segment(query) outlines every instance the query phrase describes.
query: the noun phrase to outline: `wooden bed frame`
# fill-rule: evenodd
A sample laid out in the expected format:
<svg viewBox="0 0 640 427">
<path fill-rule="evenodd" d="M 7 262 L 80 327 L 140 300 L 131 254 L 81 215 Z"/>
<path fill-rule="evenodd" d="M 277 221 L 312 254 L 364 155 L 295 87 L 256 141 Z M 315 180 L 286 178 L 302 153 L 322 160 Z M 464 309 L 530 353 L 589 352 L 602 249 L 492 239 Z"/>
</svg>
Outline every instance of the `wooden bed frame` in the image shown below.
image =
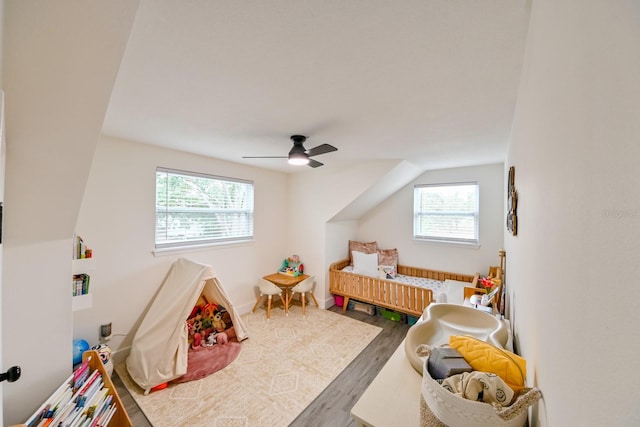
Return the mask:
<svg viewBox="0 0 640 427">
<path fill-rule="evenodd" d="M 349 258 L 332 263 L 329 270 L 330 284 L 330 293 L 344 297 L 343 310 L 347 309 L 349 298 L 400 312 L 416 317 L 420 317 L 427 306 L 434 301 L 432 290 L 392 281 L 340 271 L 350 263 Z M 442 281 L 449 279 L 464 282 L 469 282 L 471 287 L 476 287 L 479 275 L 469 275 L 438 271 L 421 268 L 398 265 L 397 273 L 402 275 L 426 278 Z"/>
</svg>

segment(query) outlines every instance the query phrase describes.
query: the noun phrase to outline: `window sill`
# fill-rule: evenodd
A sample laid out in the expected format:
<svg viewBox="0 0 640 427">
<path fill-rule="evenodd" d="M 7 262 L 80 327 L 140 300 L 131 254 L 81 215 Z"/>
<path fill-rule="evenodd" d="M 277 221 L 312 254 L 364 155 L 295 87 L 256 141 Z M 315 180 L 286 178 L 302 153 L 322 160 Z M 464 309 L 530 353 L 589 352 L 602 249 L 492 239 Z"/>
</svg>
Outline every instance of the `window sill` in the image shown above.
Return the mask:
<svg viewBox="0 0 640 427">
<path fill-rule="evenodd" d="M 472 249 L 478 249 L 482 246 L 478 243 L 457 242 L 455 241 L 447 241 L 431 239 L 417 238 L 413 237 L 414 242 L 429 244 L 443 245 L 446 246 L 462 247 Z"/>
<path fill-rule="evenodd" d="M 181 253 L 186 253 L 209 250 L 221 249 L 225 249 L 233 247 L 237 247 L 253 245 L 256 241 L 252 239 L 252 240 L 237 241 L 231 242 L 210 243 L 199 245 L 193 245 L 178 247 L 156 249 L 152 250 L 152 254 L 157 257 L 180 254 Z"/>
</svg>

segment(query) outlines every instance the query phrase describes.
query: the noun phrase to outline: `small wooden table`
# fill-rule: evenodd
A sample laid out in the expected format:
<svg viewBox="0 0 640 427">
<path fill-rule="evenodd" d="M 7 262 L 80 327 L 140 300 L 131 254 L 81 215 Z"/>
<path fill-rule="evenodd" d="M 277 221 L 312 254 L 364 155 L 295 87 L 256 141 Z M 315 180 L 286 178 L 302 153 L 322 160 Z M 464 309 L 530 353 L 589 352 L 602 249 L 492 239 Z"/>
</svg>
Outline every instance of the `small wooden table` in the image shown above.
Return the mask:
<svg viewBox="0 0 640 427">
<path fill-rule="evenodd" d="M 303 274 L 296 276 L 291 276 L 279 273 L 269 274 L 262 278 L 271 282 L 280 287 L 284 288 L 285 296 L 284 300 L 285 302 L 285 312 L 288 312 L 288 308 L 289 292 L 290 288 L 301 282 L 310 276 Z"/>
</svg>

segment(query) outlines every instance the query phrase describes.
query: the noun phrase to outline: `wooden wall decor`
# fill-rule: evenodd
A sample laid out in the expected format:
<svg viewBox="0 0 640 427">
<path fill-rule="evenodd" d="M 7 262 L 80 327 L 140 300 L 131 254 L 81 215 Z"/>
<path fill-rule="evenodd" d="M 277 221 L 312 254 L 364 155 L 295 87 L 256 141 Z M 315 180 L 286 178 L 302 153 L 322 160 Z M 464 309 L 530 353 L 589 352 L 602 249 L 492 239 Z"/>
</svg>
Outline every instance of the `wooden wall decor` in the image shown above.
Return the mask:
<svg viewBox="0 0 640 427">
<path fill-rule="evenodd" d="M 513 236 L 517 236 L 517 192 L 515 188 L 515 167 L 511 166 L 509 170 L 508 177 L 507 187 L 508 201 L 507 203 L 508 207 L 507 219 L 506 224 L 509 231 Z"/>
</svg>

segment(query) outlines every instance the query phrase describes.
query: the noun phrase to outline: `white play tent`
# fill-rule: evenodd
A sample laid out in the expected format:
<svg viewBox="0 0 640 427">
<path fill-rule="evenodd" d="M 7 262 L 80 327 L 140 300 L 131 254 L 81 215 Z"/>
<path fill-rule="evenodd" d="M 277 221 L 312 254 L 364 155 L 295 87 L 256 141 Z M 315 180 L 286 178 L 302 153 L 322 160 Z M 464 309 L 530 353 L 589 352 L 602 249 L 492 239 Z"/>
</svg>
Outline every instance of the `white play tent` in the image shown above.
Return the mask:
<svg viewBox="0 0 640 427">
<path fill-rule="evenodd" d="M 214 301 L 228 310 L 239 342 L 248 337 L 246 329 L 211 266 L 200 264 L 181 258 L 173 263 L 150 308 L 143 320 L 134 337 L 129 355 L 126 361 L 127 370 L 134 381 L 148 393 L 151 388 L 184 375 L 187 371 L 188 351 L 188 336 L 187 319 L 201 295 L 210 301 Z"/>
</svg>

